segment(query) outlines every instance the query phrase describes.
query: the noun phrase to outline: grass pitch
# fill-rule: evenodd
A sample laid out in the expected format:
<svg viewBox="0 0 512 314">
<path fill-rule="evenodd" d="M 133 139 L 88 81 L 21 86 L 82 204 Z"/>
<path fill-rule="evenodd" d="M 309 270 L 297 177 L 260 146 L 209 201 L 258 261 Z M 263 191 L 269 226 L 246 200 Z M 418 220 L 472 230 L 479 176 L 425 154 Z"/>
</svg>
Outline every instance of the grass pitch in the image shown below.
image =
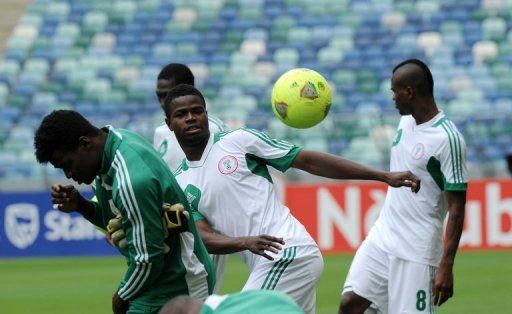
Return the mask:
<svg viewBox="0 0 512 314">
<path fill-rule="evenodd" d="M 111 297 L 126 267 L 122 257 L 99 258 L 59 258 L 37 259 L 8 259 L 0 260 L 0 308 L 2 313 L 109 313 L 111 306 Z M 512 309 L 512 299 L 510 293 L 512 278 L 512 251 L 501 251 L 499 252 L 471 252 L 459 253 L 455 267 L 455 296 L 439 309 L 438 313 L 506 313 Z M 325 270 L 317 289 L 317 314 L 336 313 L 340 297 L 340 292 L 353 255 L 326 255 L 325 260 Z M 234 257 L 229 260 L 222 288 L 222 294 L 238 291 L 243 285 L 248 273 L 245 267 L 238 258 Z"/>
</svg>

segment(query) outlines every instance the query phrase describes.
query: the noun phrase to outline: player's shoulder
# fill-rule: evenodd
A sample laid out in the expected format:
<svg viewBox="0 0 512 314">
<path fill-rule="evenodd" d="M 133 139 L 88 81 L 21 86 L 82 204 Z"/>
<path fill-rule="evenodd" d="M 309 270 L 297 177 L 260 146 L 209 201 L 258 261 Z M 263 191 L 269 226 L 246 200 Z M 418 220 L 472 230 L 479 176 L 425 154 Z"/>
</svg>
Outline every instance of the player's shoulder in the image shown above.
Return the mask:
<svg viewBox="0 0 512 314">
<path fill-rule="evenodd" d="M 444 147 L 442 146 L 451 147 L 464 147 L 465 143 L 464 138 L 462 134 L 458 129 L 455 123 L 446 116 L 443 116 L 433 123 L 431 129 L 436 135 L 435 139 L 439 147 Z"/>
<path fill-rule="evenodd" d="M 224 122 L 214 115 L 208 114 L 209 128 L 212 133 L 222 132 L 223 131 L 227 131 L 228 129 Z"/>
<path fill-rule="evenodd" d="M 165 123 L 155 128 L 154 135 L 154 137 L 155 139 L 160 138 L 164 138 L 171 134 L 172 132 L 166 124 Z"/>
</svg>

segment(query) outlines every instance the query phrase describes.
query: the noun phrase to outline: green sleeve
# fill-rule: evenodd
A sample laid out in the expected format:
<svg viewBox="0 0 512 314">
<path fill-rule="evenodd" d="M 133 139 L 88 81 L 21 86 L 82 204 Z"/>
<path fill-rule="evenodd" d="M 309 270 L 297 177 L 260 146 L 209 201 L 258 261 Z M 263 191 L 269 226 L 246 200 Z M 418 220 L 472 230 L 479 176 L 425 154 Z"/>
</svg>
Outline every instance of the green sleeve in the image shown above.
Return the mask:
<svg viewBox="0 0 512 314">
<path fill-rule="evenodd" d="M 162 272 L 164 261 L 164 241 L 165 235 L 162 220 L 162 211 L 161 207 L 163 203 L 161 187 L 157 179 L 139 166 L 130 169 L 124 168 L 120 165 L 116 179 L 120 182 L 118 190 L 114 198 L 115 206 L 121 210 L 123 218 L 123 227 L 128 245 L 128 269 L 119 287 L 118 294 L 123 300 L 132 300 L 149 288 Z"/>
</svg>

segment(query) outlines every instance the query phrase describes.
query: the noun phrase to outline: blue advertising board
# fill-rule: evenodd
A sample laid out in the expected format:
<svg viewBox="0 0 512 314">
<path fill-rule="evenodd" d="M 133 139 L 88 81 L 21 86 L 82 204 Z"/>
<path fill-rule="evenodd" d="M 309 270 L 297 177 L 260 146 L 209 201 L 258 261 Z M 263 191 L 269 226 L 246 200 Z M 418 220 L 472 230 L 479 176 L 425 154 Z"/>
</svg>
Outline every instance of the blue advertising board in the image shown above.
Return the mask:
<svg viewBox="0 0 512 314">
<path fill-rule="evenodd" d="M 43 192 L 19 193 L 0 193 L 0 257 L 62 256 L 79 255 L 117 255 L 117 250 L 109 245 L 105 238 L 105 235 L 79 214 L 75 213 L 64 213 L 53 208 L 48 190 Z M 92 193 L 85 193 L 84 196 L 91 197 Z"/>
</svg>

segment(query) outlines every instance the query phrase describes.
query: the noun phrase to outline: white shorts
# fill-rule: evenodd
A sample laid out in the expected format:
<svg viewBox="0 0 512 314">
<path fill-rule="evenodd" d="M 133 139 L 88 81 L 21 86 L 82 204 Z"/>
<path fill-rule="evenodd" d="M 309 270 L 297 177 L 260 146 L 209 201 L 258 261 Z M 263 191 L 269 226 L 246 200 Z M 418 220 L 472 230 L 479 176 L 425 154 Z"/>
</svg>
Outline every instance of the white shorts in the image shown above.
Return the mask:
<svg viewBox="0 0 512 314">
<path fill-rule="evenodd" d="M 433 266 L 409 261 L 390 255 L 369 241 L 364 241 L 356 253 L 352 263 L 343 289 L 343 293 L 351 291 L 372 302 L 372 307 L 377 308 L 380 313 L 435 313 L 432 291 L 434 278 L 437 268 Z"/>
<path fill-rule="evenodd" d="M 286 293 L 296 301 L 306 313 L 315 313 L 316 303 L 316 285 L 323 271 L 324 265 L 322 256 L 318 247 L 312 246 L 303 246 L 285 247 L 273 262 L 261 257 L 251 273 L 242 291 L 263 289 L 272 290 L 277 290 Z"/>
</svg>

